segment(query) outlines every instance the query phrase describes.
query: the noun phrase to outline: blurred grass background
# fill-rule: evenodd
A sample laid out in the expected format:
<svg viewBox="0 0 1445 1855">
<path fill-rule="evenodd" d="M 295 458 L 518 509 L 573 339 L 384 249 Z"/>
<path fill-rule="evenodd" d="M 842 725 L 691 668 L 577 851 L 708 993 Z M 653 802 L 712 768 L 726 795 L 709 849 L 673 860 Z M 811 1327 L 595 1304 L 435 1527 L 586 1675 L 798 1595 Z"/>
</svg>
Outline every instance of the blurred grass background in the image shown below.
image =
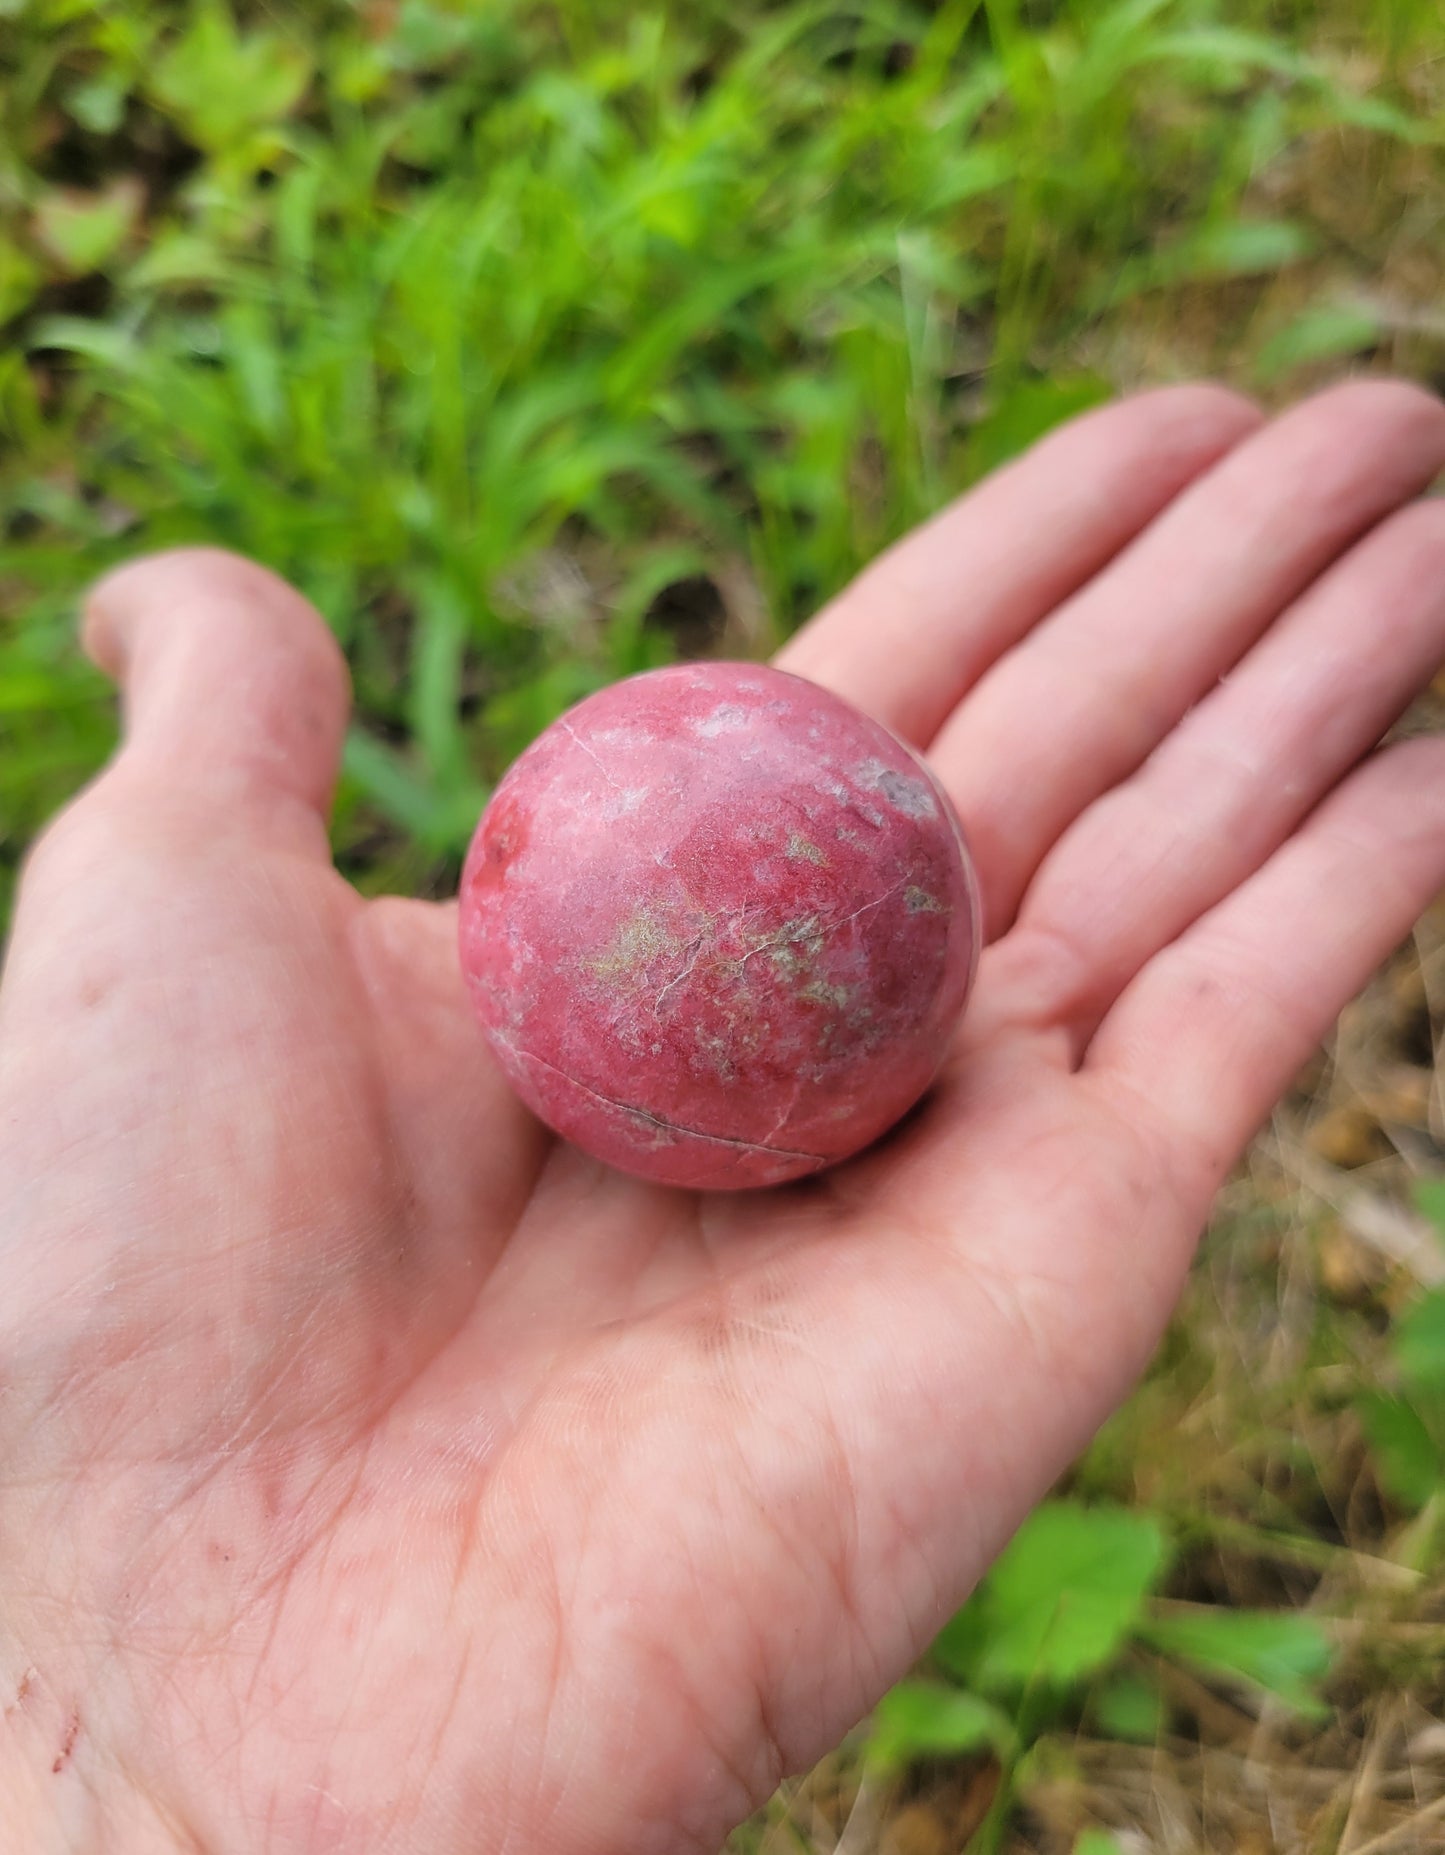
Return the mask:
<svg viewBox="0 0 1445 1855">
<path fill-rule="evenodd" d="M 491 779 L 558 710 L 608 679 L 689 653 L 763 654 L 893 537 L 1062 417 L 1130 386 L 1213 373 L 1279 403 L 1350 367 L 1445 381 L 1445 26 L 1437 0 L 556 0 L 0 0 L 0 924 L 27 841 L 109 751 L 114 707 L 73 646 L 77 592 L 108 561 L 181 538 L 234 545 L 292 577 L 322 608 L 350 652 L 358 699 L 335 826 L 339 860 L 364 888 L 446 893 Z M 1445 999 L 1445 920 L 1432 918 L 1348 1017 L 1226 1196 L 1186 1306 L 1148 1384 L 1081 1465 L 1063 1508 L 1075 1542 L 1024 1549 L 893 1709 L 739 1835 L 739 1849 L 942 1855 L 949 1849 L 1363 1851 L 1445 1848 L 1445 1311 L 1439 1202 L 1413 1195 L 1445 1153 L 1436 1049 Z M 1071 1551 L 1093 1637 L 1060 1650 L 1057 1595 Z"/>
</svg>

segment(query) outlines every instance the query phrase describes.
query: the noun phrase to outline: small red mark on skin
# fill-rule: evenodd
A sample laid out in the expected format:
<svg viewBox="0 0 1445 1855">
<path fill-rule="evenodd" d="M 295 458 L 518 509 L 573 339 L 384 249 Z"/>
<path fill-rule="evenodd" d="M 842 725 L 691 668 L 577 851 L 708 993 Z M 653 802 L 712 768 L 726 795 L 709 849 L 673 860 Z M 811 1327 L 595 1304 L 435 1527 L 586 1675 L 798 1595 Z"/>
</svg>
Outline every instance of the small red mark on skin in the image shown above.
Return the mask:
<svg viewBox="0 0 1445 1855">
<path fill-rule="evenodd" d="M 62 1771 L 72 1755 L 78 1736 L 80 1724 L 78 1710 L 72 1710 L 67 1722 L 65 1733 L 59 1753 L 52 1765 L 52 1772 L 57 1775 Z"/>
<path fill-rule="evenodd" d="M 587 699 L 540 737 L 507 773 L 476 832 L 461 883 L 460 958 L 482 1026 L 518 1094 L 554 1129 L 598 1159 L 659 1182 L 710 1190 L 771 1185 L 798 1178 L 861 1150 L 894 1124 L 926 1090 L 948 1048 L 974 972 L 980 935 L 976 887 L 958 823 L 932 776 L 910 750 L 869 717 L 807 681 L 754 665 L 681 665 L 626 680 Z"/>
<path fill-rule="evenodd" d="M 79 990 L 78 1002 L 82 1011 L 92 1011 L 103 1001 L 107 989 L 103 983 L 93 978 L 83 980 Z"/>
<path fill-rule="evenodd" d="M 28 1668 L 21 1677 L 14 1700 L 4 1711 L 4 1717 L 8 1719 L 23 1708 L 34 1688 L 36 1671 Z"/>
</svg>

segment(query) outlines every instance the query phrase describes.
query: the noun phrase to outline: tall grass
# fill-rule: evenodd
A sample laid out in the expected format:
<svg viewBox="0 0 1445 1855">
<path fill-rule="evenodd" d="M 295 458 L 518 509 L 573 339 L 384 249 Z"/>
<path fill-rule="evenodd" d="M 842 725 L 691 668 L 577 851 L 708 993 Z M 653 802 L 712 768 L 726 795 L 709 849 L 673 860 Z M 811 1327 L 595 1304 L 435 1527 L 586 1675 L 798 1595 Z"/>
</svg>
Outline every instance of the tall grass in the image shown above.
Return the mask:
<svg viewBox="0 0 1445 1855">
<path fill-rule="evenodd" d="M 1376 88 L 1300 38 L 1316 9 L 1194 0 L 982 0 L 616 5 L 325 4 L 228 10 L 223 0 L 153 6 L 8 2 L 9 228 L 0 247 L 0 301 L 12 315 L 0 368 L 0 581 L 8 614 L 0 624 L 0 854 L 9 866 L 38 819 L 105 751 L 109 710 L 70 645 L 70 607 L 84 578 L 118 553 L 201 536 L 246 550 L 296 579 L 349 646 L 360 699 L 337 828 L 342 850 L 370 884 L 445 880 L 494 771 L 561 707 L 601 681 L 663 659 L 683 641 L 762 651 L 903 529 L 1048 424 L 1121 383 L 1097 335 L 1205 280 L 1273 274 L 1309 259 L 1321 240 L 1306 218 L 1261 208 L 1251 189 L 1288 152 L 1322 133 L 1435 148 L 1435 127 L 1398 79 L 1430 27 L 1429 8 L 1391 9 L 1368 31 Z M 1282 356 L 1370 343 L 1345 321 L 1242 333 L 1241 370 Z"/>
</svg>

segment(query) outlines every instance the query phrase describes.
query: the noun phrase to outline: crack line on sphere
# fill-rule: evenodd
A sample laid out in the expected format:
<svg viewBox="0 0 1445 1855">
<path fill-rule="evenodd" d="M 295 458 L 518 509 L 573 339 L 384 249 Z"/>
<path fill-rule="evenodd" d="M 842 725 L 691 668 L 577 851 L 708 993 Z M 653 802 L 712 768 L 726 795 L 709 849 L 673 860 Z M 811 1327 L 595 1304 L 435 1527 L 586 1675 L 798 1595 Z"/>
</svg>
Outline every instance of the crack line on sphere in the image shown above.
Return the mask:
<svg viewBox="0 0 1445 1855">
<path fill-rule="evenodd" d="M 719 1135 L 672 1121 L 642 1108 L 606 1095 L 581 1083 L 556 1066 L 534 1054 L 520 1049 L 504 1039 L 499 1039 L 522 1062 L 531 1063 L 550 1071 L 569 1085 L 607 1106 L 636 1117 L 660 1129 L 744 1151 L 771 1154 L 781 1158 L 802 1159 L 821 1164 L 828 1163 L 824 1155 Z"/>
<path fill-rule="evenodd" d="M 901 878 L 887 891 L 881 896 L 864 904 L 839 920 L 825 924 L 821 931 L 824 938 L 867 911 L 881 906 L 904 887 L 908 879 L 906 876 Z"/>
<path fill-rule="evenodd" d="M 593 748 L 579 736 L 569 720 L 565 716 L 558 721 L 558 726 L 595 765 L 607 784 L 621 796 L 625 796 L 624 789 Z"/>
<path fill-rule="evenodd" d="M 791 1118 L 798 1105 L 804 1085 L 803 1077 L 799 1077 L 795 1085 L 791 1096 L 774 1125 L 768 1132 L 762 1144 L 767 1147 L 774 1140 Z"/>
</svg>

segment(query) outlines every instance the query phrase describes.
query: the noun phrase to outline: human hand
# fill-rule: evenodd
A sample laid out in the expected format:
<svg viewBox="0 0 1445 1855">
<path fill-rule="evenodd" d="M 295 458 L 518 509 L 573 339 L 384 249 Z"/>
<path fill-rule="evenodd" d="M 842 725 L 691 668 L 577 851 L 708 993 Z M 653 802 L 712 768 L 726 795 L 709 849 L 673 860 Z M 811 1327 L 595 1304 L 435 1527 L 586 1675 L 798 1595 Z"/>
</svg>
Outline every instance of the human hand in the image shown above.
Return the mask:
<svg viewBox="0 0 1445 1855">
<path fill-rule="evenodd" d="M 992 940 L 954 1054 L 926 1104 L 886 1142 L 839 1170 L 776 1193 L 700 1198 L 624 1179 L 549 1139 L 506 1090 L 471 1020 L 457 966 L 453 907 L 360 898 L 330 868 L 323 822 L 345 717 L 345 675 L 330 636 L 296 593 L 233 556 L 188 550 L 120 569 L 91 598 L 86 641 L 125 691 L 125 745 L 37 847 L 24 880 L 0 1001 L 0 1790 L 12 1812 L 6 1852 L 205 1850 L 211 1855 L 707 1852 L 780 1778 L 818 1756 L 901 1674 L 1145 1365 L 1170 1312 L 1219 1181 L 1343 1005 L 1445 881 L 1445 741 L 1373 747 L 1445 655 L 1445 504 L 1413 502 L 1445 462 L 1445 408 L 1413 387 L 1346 385 L 1272 422 L 1216 387 L 1156 391 L 1074 421 L 877 563 L 781 656 L 926 746 L 971 832 Z"/>
</svg>

